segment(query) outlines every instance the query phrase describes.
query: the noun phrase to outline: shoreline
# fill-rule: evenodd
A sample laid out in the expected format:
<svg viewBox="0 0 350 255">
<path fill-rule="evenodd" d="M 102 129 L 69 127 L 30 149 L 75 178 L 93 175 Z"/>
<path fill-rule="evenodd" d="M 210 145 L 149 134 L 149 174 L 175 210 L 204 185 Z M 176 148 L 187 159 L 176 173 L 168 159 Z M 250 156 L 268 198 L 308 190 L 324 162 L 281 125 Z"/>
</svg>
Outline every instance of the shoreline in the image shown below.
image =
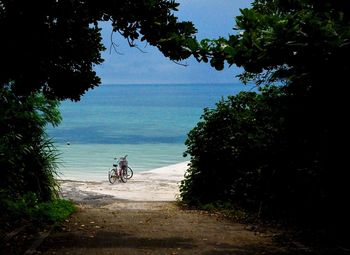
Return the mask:
<svg viewBox="0 0 350 255">
<path fill-rule="evenodd" d="M 108 180 L 100 181 L 91 181 L 65 180 L 59 179 L 60 193 L 61 197 L 72 200 L 78 203 L 82 203 L 94 201 L 100 204 L 106 203 L 110 200 L 124 200 L 139 202 L 148 202 L 155 201 L 159 202 L 172 201 L 176 201 L 176 199 L 179 194 L 179 183 L 184 179 L 184 175 L 189 166 L 189 161 L 178 163 L 146 171 L 134 173 L 134 175 L 128 182 L 124 183 L 118 181 L 111 185 Z"/>
</svg>

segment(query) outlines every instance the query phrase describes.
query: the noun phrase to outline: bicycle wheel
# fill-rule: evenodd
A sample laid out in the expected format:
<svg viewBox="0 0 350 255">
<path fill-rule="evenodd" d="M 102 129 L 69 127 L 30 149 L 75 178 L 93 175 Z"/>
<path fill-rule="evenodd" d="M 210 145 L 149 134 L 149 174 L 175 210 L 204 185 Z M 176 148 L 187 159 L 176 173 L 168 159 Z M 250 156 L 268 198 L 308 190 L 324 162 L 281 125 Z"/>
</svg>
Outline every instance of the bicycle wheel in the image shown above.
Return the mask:
<svg viewBox="0 0 350 255">
<path fill-rule="evenodd" d="M 127 178 L 127 179 L 131 179 L 133 176 L 133 171 L 128 165 Z"/>
<path fill-rule="evenodd" d="M 128 179 L 127 178 L 127 168 L 124 168 L 120 170 L 120 180 L 125 183 L 126 183 Z"/>
<path fill-rule="evenodd" d="M 108 179 L 111 184 L 115 183 L 115 182 L 118 178 L 116 172 L 117 171 L 113 168 L 109 170 L 108 175 Z"/>
</svg>

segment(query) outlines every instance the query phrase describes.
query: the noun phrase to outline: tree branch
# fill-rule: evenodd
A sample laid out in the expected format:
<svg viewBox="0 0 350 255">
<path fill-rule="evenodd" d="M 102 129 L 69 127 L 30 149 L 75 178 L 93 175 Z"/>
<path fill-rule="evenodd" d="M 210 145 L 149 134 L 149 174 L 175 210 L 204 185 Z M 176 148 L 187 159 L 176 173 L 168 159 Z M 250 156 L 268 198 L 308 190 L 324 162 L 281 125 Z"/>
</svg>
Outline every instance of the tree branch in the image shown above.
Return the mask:
<svg viewBox="0 0 350 255">
<path fill-rule="evenodd" d="M 173 60 L 170 60 L 173 62 L 178 65 L 186 67 L 189 65 L 187 64 L 183 64 Z"/>
<path fill-rule="evenodd" d="M 114 43 L 113 39 L 113 35 L 114 31 L 112 31 L 110 35 L 110 41 L 111 43 L 109 53 L 110 55 L 112 51 L 112 47 L 113 48 L 115 52 L 119 55 L 124 55 L 116 49 L 118 48 L 116 47 L 119 47 L 119 45 L 115 43 Z"/>
</svg>

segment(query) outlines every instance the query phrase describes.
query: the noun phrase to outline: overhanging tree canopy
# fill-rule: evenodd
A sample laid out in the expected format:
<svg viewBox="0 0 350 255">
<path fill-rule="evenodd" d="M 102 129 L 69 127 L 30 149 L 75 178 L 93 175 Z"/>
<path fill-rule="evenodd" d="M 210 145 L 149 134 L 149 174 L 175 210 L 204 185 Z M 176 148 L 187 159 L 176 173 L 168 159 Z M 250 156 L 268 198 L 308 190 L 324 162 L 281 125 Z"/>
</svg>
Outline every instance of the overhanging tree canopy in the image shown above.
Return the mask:
<svg viewBox="0 0 350 255">
<path fill-rule="evenodd" d="M 346 157 L 340 147 L 342 142 L 348 135 L 344 116 L 348 116 L 347 93 L 344 92 L 350 69 L 350 8 L 349 1 L 343 0 L 336 1 L 326 0 L 322 1 L 314 0 L 255 0 L 252 4 L 252 8 L 241 10 L 241 15 L 236 18 L 238 33 L 227 38 L 220 38 L 216 40 L 204 40 L 191 46 L 194 56 L 200 61 L 208 62 L 217 69 L 222 69 L 226 63 L 243 67 L 245 72 L 239 76 L 243 82 L 255 81 L 260 84 L 282 83 L 286 85 L 286 91 L 293 102 L 290 108 L 290 126 L 310 135 L 306 139 L 315 139 L 314 146 L 320 148 L 321 158 L 326 169 L 342 172 L 333 175 L 343 176 L 341 164 Z"/>
<path fill-rule="evenodd" d="M 0 68 L 0 87 L 11 87 L 16 94 L 24 96 L 34 92 L 42 91 L 48 97 L 59 99 L 69 99 L 78 100 L 85 91 L 98 85 L 100 81 L 92 67 L 103 62 L 100 53 L 103 49 L 98 21 L 112 21 L 113 30 L 117 31 L 127 39 L 133 47 L 133 41 L 139 39 L 157 47 L 167 57 L 176 61 L 189 57 L 191 53 L 186 45 L 194 40 L 195 27 L 189 22 L 179 22 L 172 12 L 176 10 L 178 4 L 171 0 L 131 0 L 127 1 L 109 0 L 40 0 L 36 1 L 14 0 L 1 0 L 0 5 L 0 29 L 1 33 L 0 48 L 1 53 Z"/>
<path fill-rule="evenodd" d="M 301 83 L 305 84 L 304 92 L 311 88 L 315 88 L 330 81 L 339 80 L 345 77 L 350 68 L 350 64 L 347 60 L 350 55 L 350 5 L 348 1 L 333 1 L 303 0 L 292 1 L 288 0 L 257 0 L 252 3 L 252 8 L 241 10 L 241 15 L 236 18 L 238 34 L 215 40 L 204 40 L 197 45 L 193 45 L 192 50 L 199 61 L 210 61 L 211 65 L 217 69 L 223 69 L 225 60 L 229 65 L 235 65 L 243 67 L 246 72 L 240 77 L 245 81 L 257 79 L 258 82 L 268 83 L 278 81 L 290 83 Z"/>
<path fill-rule="evenodd" d="M 345 201 L 349 201 L 348 169 L 344 168 L 348 156 L 343 148 L 346 143 L 348 136 L 346 121 L 348 114 L 348 93 L 344 93 L 350 68 L 350 1 L 284 0 L 255 0 L 250 9 L 241 10 L 241 15 L 236 18 L 238 33 L 227 38 L 220 38 L 216 40 L 206 40 L 190 45 L 195 57 L 200 61 L 208 62 L 219 71 L 226 63 L 243 67 L 245 71 L 240 77 L 244 82 L 255 81 L 261 84 L 281 83 L 285 85 L 265 89 L 260 93 L 242 93 L 219 103 L 215 109 L 205 111 L 200 122 L 189 134 L 187 141 L 187 153 L 191 155 L 191 165 L 180 187 L 181 195 L 185 202 L 194 204 L 231 202 L 244 208 L 268 216 L 297 218 L 296 222 L 323 228 L 335 238 L 348 240 L 349 210 Z M 211 185 L 211 192 L 206 192 L 208 185 Z"/>
</svg>

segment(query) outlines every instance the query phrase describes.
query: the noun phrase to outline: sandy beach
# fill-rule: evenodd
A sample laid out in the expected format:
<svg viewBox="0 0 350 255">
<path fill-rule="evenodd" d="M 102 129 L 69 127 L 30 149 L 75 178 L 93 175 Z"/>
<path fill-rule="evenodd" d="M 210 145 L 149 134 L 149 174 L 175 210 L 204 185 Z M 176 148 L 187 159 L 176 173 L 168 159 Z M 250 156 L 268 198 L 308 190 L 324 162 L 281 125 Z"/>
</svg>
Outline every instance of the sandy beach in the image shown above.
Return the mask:
<svg viewBox="0 0 350 255">
<path fill-rule="evenodd" d="M 71 199 L 76 203 L 78 210 L 58 228 L 50 234 L 37 250 L 41 254 L 49 255 L 56 254 L 88 255 L 103 254 L 123 254 L 127 255 L 150 254 L 158 255 L 169 254 L 179 255 L 196 254 L 289 254 L 271 241 L 270 233 L 258 234 L 250 230 L 244 225 L 227 220 L 219 214 L 181 208 L 174 202 L 179 193 L 179 183 L 183 178 L 189 163 L 188 161 L 164 167 L 137 173 L 127 183 L 117 182 L 111 185 L 107 179 L 101 182 L 61 181 L 61 196 Z"/>
<path fill-rule="evenodd" d="M 60 192 L 63 197 L 71 199 L 77 202 L 87 200 L 106 201 L 110 198 L 111 199 L 151 202 L 156 201 L 175 201 L 179 193 L 179 185 L 184 176 L 185 172 L 188 167 L 189 161 L 179 163 L 147 171 L 136 173 L 126 184 L 118 181 L 113 184 L 110 184 L 107 178 L 107 172 L 106 175 L 106 180 L 99 182 L 74 181 L 68 180 L 60 180 Z"/>
<path fill-rule="evenodd" d="M 40 229 L 35 229 L 27 224 L 22 227 L 25 231 L 17 233 L 0 252 L 2 254 L 83 255 L 110 255 L 114 254 L 133 255 L 145 254 L 154 255 L 170 254 L 174 255 L 231 254 L 272 254 L 276 255 L 307 254 L 302 252 L 291 253 L 273 240 L 277 232 L 265 231 L 263 233 L 251 230 L 257 229 L 227 219 L 219 213 L 196 210 L 179 207 L 175 201 L 179 191 L 179 184 L 183 178 L 189 163 L 188 161 L 164 167 L 137 173 L 127 183 L 117 182 L 111 185 L 108 180 L 97 182 L 92 182 L 60 180 L 62 196 L 72 200 L 76 206 L 76 211 L 68 218 L 57 224 Z"/>
</svg>

